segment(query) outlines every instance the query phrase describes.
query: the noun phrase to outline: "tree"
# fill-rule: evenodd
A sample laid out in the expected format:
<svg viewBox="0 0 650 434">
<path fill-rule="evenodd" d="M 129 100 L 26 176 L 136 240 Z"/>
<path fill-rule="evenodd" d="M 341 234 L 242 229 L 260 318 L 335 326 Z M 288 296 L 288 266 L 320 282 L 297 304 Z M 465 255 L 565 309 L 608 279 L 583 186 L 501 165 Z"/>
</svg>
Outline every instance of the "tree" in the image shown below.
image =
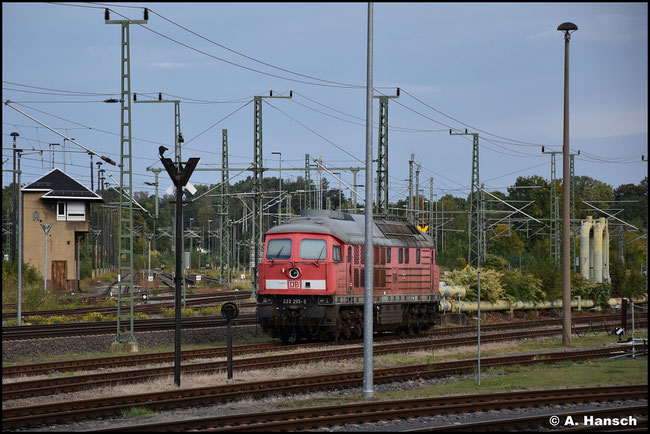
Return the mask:
<svg viewBox="0 0 650 434">
<path fill-rule="evenodd" d="M 646 177 L 639 185 L 631 184 L 627 184 L 621 185 L 613 191 L 614 199 L 618 202 L 626 201 L 620 205 L 624 210 L 617 216 L 621 219 L 638 227 L 647 227 L 648 223 L 648 191 L 647 184 L 648 178 Z"/>
</svg>

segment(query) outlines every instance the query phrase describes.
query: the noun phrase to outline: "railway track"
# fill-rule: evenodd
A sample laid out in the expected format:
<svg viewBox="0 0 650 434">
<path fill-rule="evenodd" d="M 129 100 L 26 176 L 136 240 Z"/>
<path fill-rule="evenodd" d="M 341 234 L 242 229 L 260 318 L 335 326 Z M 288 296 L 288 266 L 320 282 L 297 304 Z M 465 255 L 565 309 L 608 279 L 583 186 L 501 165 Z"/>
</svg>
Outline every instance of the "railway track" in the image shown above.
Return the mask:
<svg viewBox="0 0 650 434">
<path fill-rule="evenodd" d="M 271 395 L 289 395 L 327 390 L 361 387 L 363 382 L 363 371 L 341 373 L 215 386 L 149 393 L 97 398 L 88 400 L 69 401 L 40 405 L 6 408 L 2 412 L 3 429 L 27 428 L 47 424 L 81 420 L 118 415 L 123 411 L 135 407 L 141 407 L 156 411 L 222 403 L 238 399 L 257 399 Z M 473 372 L 476 366 L 476 360 L 462 360 L 375 370 L 373 384 L 383 384 L 418 379 L 426 379 Z M 615 356 L 625 353 L 628 349 L 610 348 L 518 355 L 511 355 L 481 359 L 481 367 L 488 367 L 562 362 Z"/>
<path fill-rule="evenodd" d="M 163 363 L 169 361 L 173 356 L 172 352 L 165 353 L 142 354 L 75 360 L 11 366 L 4 366 L 2 374 L 4 379 L 19 376 L 30 376 L 48 374 L 52 372 L 64 372 L 94 368 L 116 368 L 124 366 L 133 366 L 146 363 Z M 523 329 L 559 325 L 562 320 L 539 320 L 537 321 L 514 322 L 498 324 L 489 324 L 481 327 L 484 332 L 494 331 L 506 329 Z M 615 325 L 609 321 L 616 320 L 614 315 L 599 316 L 597 322 L 592 318 L 582 317 L 574 317 L 574 323 L 588 323 L 588 329 L 582 327 L 572 332 L 588 332 L 599 333 L 598 328 L 606 332 Z M 283 348 L 278 342 L 270 342 L 266 344 L 239 346 L 233 348 L 234 354 L 253 354 Z M 463 333 L 473 333 L 477 328 L 473 326 L 437 328 L 420 335 L 433 337 L 455 335 Z M 221 357 L 223 356 L 223 349 L 219 348 L 185 351 L 181 353 L 183 358 L 191 359 Z M 291 348 L 298 348 L 303 349 L 317 347 L 321 347 L 327 343 L 294 344 Z M 376 336 L 375 343 L 396 338 L 393 336 Z M 351 345 L 364 342 L 361 340 L 345 341 Z"/>
<path fill-rule="evenodd" d="M 24 326 L 7 326 L 2 328 L 2 341 L 73 336 L 82 336 L 116 333 L 116 321 L 103 321 L 101 322 L 84 322 L 40 325 Z M 169 330 L 175 328 L 175 318 L 162 318 L 160 319 L 150 319 L 134 320 L 134 328 L 137 332 L 148 331 Z M 181 325 L 183 329 L 225 326 L 225 319 L 219 315 L 214 316 L 194 317 L 181 318 Z M 232 324 L 237 325 L 256 325 L 256 314 L 242 314 Z"/>
<path fill-rule="evenodd" d="M 397 400 L 377 401 L 331 406 L 304 408 L 225 416 L 116 427 L 105 429 L 89 430 L 93 432 L 117 431 L 122 432 L 208 430 L 212 432 L 231 431 L 282 431 L 313 430 L 325 427 L 423 417 L 447 416 L 446 415 L 511 409 L 538 408 L 542 406 L 613 402 L 624 400 L 647 400 L 648 392 L 647 385 L 620 386 L 526 391 Z M 549 417 L 555 413 L 527 418 L 512 418 L 497 420 L 499 416 L 490 416 L 494 420 L 471 424 L 458 424 L 420 429 L 412 431 L 465 431 L 489 427 L 493 430 L 508 428 L 530 429 L 532 425 L 550 428 Z M 647 415 L 647 404 L 610 409 L 590 410 L 587 415 L 601 414 L 610 416 L 614 413 L 622 416 L 635 415 Z M 581 412 L 570 412 L 565 415 L 576 415 L 575 420 Z"/>
<path fill-rule="evenodd" d="M 191 306 L 209 305 L 226 301 L 241 300 L 245 300 L 250 298 L 251 291 L 243 291 L 241 292 L 230 292 L 186 295 L 186 305 Z M 22 316 L 26 321 L 31 316 L 37 315 L 45 317 L 62 315 L 69 316 L 81 316 L 95 312 L 107 315 L 116 315 L 116 307 L 109 306 L 105 307 L 98 306 L 94 307 L 63 309 L 59 309 L 39 311 L 30 311 L 22 312 Z M 166 302 L 166 300 L 174 300 L 174 295 L 166 296 L 149 297 L 146 304 L 141 303 L 134 305 L 134 311 L 137 312 L 153 314 L 160 313 L 162 307 L 174 307 L 174 301 Z M 3 320 L 16 318 L 17 312 L 12 311 L 2 313 Z M 256 303 L 248 303 L 247 307 L 254 307 Z"/>
<path fill-rule="evenodd" d="M 142 382 L 173 374 L 174 370 L 173 366 L 166 367 L 137 369 L 126 371 L 92 374 L 3 383 L 2 397 L 3 401 L 30 397 L 72 392 L 111 385 Z M 288 364 L 307 363 L 330 360 L 338 360 L 363 357 L 363 345 L 349 345 L 342 348 L 330 349 L 233 360 L 233 368 L 239 371 L 277 368 Z M 411 351 L 431 351 L 442 348 L 476 344 L 477 336 L 459 337 L 445 339 L 433 338 L 426 340 L 390 342 L 373 346 L 373 355 L 404 353 Z M 561 329 L 537 330 L 481 335 L 481 342 L 486 343 L 560 335 Z M 197 363 L 182 365 L 181 372 L 185 374 L 212 374 L 226 369 L 228 362 L 224 361 Z M 170 363 L 174 360 L 173 353 L 162 353 L 158 355 L 144 355 L 139 358 L 140 363 Z M 269 346 L 257 345 L 237 349 L 238 354 L 257 354 L 261 351 L 281 350 L 285 347 L 275 344 Z M 225 357 L 225 349 L 204 350 L 200 357 Z M 98 360 L 95 369 L 102 367 L 102 361 Z M 87 368 L 92 361 L 84 361 L 83 365 Z M 188 360 L 191 353 L 185 352 L 185 359 Z M 109 362 L 115 364 L 115 359 Z M 14 373 L 21 371 L 17 368 Z"/>
</svg>

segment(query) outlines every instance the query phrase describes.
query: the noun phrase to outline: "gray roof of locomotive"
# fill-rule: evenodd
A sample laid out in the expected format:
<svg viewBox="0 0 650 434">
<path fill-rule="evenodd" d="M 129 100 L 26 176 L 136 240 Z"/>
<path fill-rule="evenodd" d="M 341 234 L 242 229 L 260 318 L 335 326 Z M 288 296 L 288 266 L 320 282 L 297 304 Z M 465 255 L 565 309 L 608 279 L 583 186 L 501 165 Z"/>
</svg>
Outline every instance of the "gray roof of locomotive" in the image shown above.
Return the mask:
<svg viewBox="0 0 650 434">
<path fill-rule="evenodd" d="M 346 244 L 361 245 L 365 244 L 365 215 L 359 214 L 351 214 L 339 211 L 321 210 L 304 210 L 299 217 L 290 220 L 268 230 L 266 234 L 273 234 L 297 232 L 330 234 L 340 239 Z M 433 239 L 419 230 L 413 225 L 402 219 L 383 215 L 375 215 L 372 227 L 373 237 L 373 244 L 377 246 L 410 247 L 431 248 L 433 244 Z"/>
</svg>

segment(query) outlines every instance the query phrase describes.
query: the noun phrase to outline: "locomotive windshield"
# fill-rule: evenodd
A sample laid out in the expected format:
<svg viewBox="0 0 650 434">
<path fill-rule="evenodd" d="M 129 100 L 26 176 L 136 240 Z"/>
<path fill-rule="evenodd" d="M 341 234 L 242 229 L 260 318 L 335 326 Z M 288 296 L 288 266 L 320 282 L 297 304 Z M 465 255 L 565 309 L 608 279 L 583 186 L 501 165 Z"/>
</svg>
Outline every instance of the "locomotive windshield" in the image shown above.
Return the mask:
<svg viewBox="0 0 650 434">
<path fill-rule="evenodd" d="M 289 259 L 291 255 L 292 247 L 292 241 L 289 239 L 273 239 L 269 241 L 266 254 L 266 259 L 274 260 L 277 259 Z"/>
<path fill-rule="evenodd" d="M 327 244 L 325 240 L 320 239 L 302 239 L 300 246 L 300 258 L 306 260 L 320 260 L 327 259 Z"/>
</svg>

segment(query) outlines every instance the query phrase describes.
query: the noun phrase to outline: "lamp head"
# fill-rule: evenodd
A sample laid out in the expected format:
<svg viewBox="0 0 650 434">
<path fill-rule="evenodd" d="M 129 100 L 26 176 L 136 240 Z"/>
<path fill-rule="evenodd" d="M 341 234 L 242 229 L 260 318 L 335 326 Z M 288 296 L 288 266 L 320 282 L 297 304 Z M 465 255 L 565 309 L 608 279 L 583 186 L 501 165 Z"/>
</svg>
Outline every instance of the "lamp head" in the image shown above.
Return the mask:
<svg viewBox="0 0 650 434">
<path fill-rule="evenodd" d="M 560 31 L 574 31 L 578 30 L 578 27 L 573 23 L 569 22 L 565 22 L 558 26 L 557 30 Z"/>
<path fill-rule="evenodd" d="M 569 22 L 565 22 L 561 24 L 560 24 L 557 29 L 559 31 L 563 31 L 565 34 L 565 40 L 569 40 L 570 38 L 570 34 L 578 30 L 578 27 L 573 23 Z"/>
</svg>

